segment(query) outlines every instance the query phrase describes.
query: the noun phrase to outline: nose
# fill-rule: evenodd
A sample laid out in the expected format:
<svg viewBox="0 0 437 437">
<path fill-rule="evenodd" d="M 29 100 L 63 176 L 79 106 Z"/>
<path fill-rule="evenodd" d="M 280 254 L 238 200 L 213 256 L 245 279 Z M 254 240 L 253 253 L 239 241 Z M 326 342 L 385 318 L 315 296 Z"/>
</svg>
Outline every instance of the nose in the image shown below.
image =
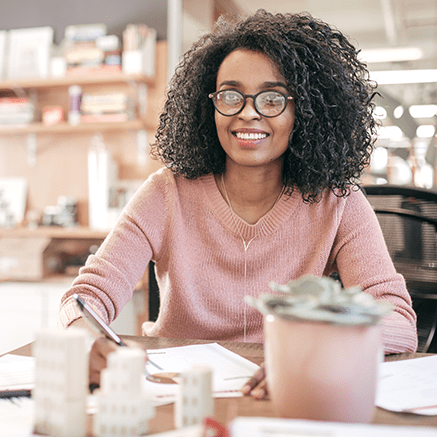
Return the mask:
<svg viewBox="0 0 437 437">
<path fill-rule="evenodd" d="M 261 118 L 261 115 L 256 111 L 254 100 L 252 96 L 246 96 L 246 99 L 245 104 L 242 110 L 238 115 L 241 119 L 257 119 Z"/>
</svg>

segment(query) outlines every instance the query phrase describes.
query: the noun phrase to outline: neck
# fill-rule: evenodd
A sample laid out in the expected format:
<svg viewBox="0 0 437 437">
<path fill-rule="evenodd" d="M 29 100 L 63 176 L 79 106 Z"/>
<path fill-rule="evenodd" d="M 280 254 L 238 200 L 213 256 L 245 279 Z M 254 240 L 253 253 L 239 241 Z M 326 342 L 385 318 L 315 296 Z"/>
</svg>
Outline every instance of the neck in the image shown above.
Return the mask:
<svg viewBox="0 0 437 437">
<path fill-rule="evenodd" d="M 244 174 L 238 174 L 227 172 L 221 176 L 216 177 L 216 183 L 224 199 L 229 203 L 231 208 L 237 215 L 250 224 L 255 224 L 266 214 L 271 210 L 278 200 L 283 191 L 283 184 L 281 179 L 274 175 L 267 173 L 259 174 L 248 177 Z"/>
</svg>

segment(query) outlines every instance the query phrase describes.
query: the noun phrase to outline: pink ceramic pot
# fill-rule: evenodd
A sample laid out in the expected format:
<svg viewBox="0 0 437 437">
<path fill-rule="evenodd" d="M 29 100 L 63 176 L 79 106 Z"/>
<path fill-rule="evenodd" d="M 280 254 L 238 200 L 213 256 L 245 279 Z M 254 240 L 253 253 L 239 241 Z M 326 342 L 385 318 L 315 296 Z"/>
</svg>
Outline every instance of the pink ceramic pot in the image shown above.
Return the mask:
<svg viewBox="0 0 437 437">
<path fill-rule="evenodd" d="M 321 322 L 291 321 L 269 314 L 264 317 L 265 343 L 265 361 L 269 393 L 277 414 L 281 417 L 316 420 L 369 423 L 373 416 L 379 363 L 383 360 L 380 325 L 337 325 Z"/>
</svg>

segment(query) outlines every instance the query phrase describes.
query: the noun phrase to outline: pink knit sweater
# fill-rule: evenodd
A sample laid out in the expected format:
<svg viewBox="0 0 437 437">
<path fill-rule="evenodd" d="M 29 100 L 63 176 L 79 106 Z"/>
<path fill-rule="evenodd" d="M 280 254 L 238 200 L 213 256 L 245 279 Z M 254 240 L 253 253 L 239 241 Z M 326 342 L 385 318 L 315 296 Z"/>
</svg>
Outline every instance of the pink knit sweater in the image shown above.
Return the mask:
<svg viewBox="0 0 437 437">
<path fill-rule="evenodd" d="M 376 217 L 362 192 L 354 192 L 344 200 L 328 192 L 318 204 L 304 204 L 298 190 L 290 197 L 282 196 L 263 223 L 263 219 L 253 226 L 234 215 L 219 192 L 213 174 L 194 180 L 176 177 L 167 169 L 163 169 L 149 177 L 125 209 L 118 223 L 108 236 L 95 256 L 91 256 L 68 292 L 64 295 L 59 316 L 61 325 L 67 326 L 80 315 L 71 297 L 72 292 L 80 294 L 94 306 L 108 323 L 112 321 L 131 298 L 133 289 L 143 274 L 150 259 L 155 261 L 161 300 L 159 319 L 147 327 L 147 335 L 154 336 L 219 340 L 243 340 L 244 319 L 246 321 L 247 341 L 263 342 L 262 315 L 244 303 L 244 250 L 240 232 L 246 241 L 257 235 L 247 250 L 246 294 L 271 293 L 268 283 L 272 281 L 283 284 L 306 274 L 321 276 L 338 270 L 345 287 L 358 285 L 376 298 L 392 302 L 396 308 L 395 312 L 383 320 L 383 340 L 386 353 L 393 352 L 415 351 L 417 344 L 415 317 L 403 278 L 395 270 L 386 248 Z"/>
</svg>

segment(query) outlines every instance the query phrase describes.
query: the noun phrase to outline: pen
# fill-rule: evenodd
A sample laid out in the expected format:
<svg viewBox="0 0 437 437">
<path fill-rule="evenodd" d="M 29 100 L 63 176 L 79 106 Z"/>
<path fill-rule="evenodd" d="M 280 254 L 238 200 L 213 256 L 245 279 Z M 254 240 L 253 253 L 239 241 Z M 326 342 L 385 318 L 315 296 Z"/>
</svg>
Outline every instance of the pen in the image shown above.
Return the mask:
<svg viewBox="0 0 437 437">
<path fill-rule="evenodd" d="M 84 317 L 84 318 L 91 328 L 104 335 L 109 339 L 115 342 L 117 345 L 126 347 L 127 346 L 121 339 L 101 318 L 93 309 L 90 305 L 89 305 L 78 295 L 74 293 L 73 297 L 76 301 Z"/>
<path fill-rule="evenodd" d="M 0 393 L 0 399 L 7 399 L 23 397 L 31 397 L 31 390 L 27 389 L 19 389 L 17 390 L 1 390 Z"/>
</svg>

